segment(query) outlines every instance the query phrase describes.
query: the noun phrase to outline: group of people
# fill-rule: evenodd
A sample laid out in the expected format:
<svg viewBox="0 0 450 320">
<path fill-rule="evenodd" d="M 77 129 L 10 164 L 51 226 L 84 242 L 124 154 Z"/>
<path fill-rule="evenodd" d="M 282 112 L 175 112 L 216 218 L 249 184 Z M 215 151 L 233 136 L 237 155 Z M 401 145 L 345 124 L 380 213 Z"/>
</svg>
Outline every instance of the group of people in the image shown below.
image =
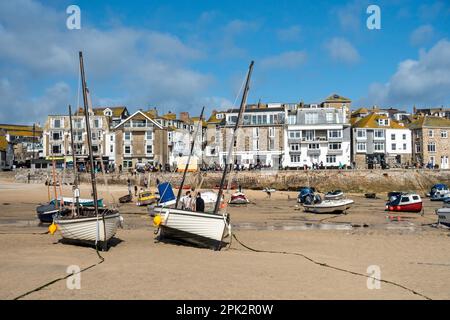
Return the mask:
<svg viewBox="0 0 450 320">
<path fill-rule="evenodd" d="M 205 210 L 205 203 L 202 197 L 200 192 L 197 192 L 195 199 L 192 196 L 192 195 L 191 191 L 187 191 L 185 195 L 181 199 L 181 209 L 183 210 L 199 212 L 204 212 Z"/>
</svg>

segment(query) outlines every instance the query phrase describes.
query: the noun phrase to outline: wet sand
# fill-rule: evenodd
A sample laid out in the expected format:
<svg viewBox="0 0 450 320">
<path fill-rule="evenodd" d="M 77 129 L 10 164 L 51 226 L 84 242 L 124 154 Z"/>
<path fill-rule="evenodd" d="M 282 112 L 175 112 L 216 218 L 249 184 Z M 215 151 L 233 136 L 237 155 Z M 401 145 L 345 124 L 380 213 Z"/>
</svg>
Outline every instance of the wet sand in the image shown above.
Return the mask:
<svg viewBox="0 0 450 320">
<path fill-rule="evenodd" d="M 425 215 L 411 214 L 401 215 L 400 221 L 391 221 L 384 210 L 385 194 L 379 194 L 380 199 L 365 199 L 362 195 L 348 194 L 356 202 L 346 215 L 317 215 L 303 212 L 296 204 L 296 192 L 275 192 L 270 199 L 261 191 L 246 191 L 251 203 L 244 207 L 229 207 L 234 232 L 239 240 L 254 249 L 285 252 L 290 254 L 249 251 L 234 240 L 229 248 L 218 252 L 210 250 L 163 243 L 155 243 L 152 222 L 145 209 L 132 204 L 121 205 L 120 210 L 125 220 L 124 229 L 118 229 L 114 248 L 100 254 L 106 259 L 102 264 L 93 248 L 62 244 L 58 232 L 54 235 L 45 234 L 48 226 L 39 226 L 35 211 L 36 206 L 48 200 L 47 186 L 39 184 L 19 184 L 0 178 L 0 294 L 0 299 L 12 299 L 28 293 L 22 299 L 426 299 L 450 299 L 450 269 L 449 230 L 431 226 L 438 220 L 433 211 L 442 205 L 424 198 Z M 69 290 L 64 279 L 38 290 L 38 288 L 52 281 L 67 276 L 66 270 L 69 265 L 78 265 L 81 269 L 94 266 L 81 273 L 81 290 Z M 372 265 L 380 266 L 381 279 L 392 283 L 381 282 L 381 289 L 367 289 L 367 268 Z M 127 193 L 126 186 L 106 186 L 99 185 L 100 196 L 109 202 Z M 89 197 L 89 185 L 82 185 L 82 197 Z M 65 196 L 70 196 L 70 186 L 63 186 Z"/>
</svg>

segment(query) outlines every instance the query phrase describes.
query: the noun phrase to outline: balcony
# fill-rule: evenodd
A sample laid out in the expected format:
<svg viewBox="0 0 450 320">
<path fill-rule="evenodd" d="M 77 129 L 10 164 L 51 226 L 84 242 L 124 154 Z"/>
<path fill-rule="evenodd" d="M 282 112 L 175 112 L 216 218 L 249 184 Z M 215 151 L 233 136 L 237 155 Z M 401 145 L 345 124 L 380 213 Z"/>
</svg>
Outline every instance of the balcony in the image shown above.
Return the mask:
<svg viewBox="0 0 450 320">
<path fill-rule="evenodd" d="M 330 155 L 343 155 L 343 150 L 341 149 L 328 149 L 328 150 L 327 154 Z"/>
<path fill-rule="evenodd" d="M 320 149 L 308 149 L 307 151 L 307 155 L 310 156 L 315 156 L 315 155 L 319 156 L 321 153 Z"/>
<path fill-rule="evenodd" d="M 302 143 L 306 143 L 321 142 L 326 142 L 328 141 L 326 136 L 321 136 L 312 138 L 303 137 L 301 140 Z"/>
<path fill-rule="evenodd" d="M 328 137 L 328 141 L 333 142 L 341 142 L 343 141 L 343 137 L 342 136 L 340 137 Z"/>
</svg>

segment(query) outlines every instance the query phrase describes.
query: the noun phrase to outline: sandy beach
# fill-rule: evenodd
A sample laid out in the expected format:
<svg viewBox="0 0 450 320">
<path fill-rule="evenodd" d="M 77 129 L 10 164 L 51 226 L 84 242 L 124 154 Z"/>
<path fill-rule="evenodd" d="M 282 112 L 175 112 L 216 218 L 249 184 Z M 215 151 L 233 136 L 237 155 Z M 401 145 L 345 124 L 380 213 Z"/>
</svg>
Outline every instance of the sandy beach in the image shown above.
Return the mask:
<svg viewBox="0 0 450 320">
<path fill-rule="evenodd" d="M 124 228 L 118 230 L 114 247 L 100 254 L 106 259 L 101 264 L 94 248 L 59 243 L 62 236 L 46 234 L 47 226 L 40 226 L 35 211 L 36 206 L 49 200 L 47 188 L 44 184 L 23 184 L 0 178 L 0 248 L 1 252 L 0 273 L 0 299 L 141 299 L 450 299 L 450 269 L 449 230 L 433 227 L 438 218 L 433 211 L 442 205 L 424 198 L 425 214 L 403 214 L 399 221 L 391 221 L 384 210 L 386 193 L 379 194 L 379 199 L 366 199 L 360 194 L 347 194 L 356 204 L 344 215 L 317 215 L 303 212 L 296 204 L 296 192 L 275 192 L 270 199 L 261 191 L 246 191 L 251 203 L 245 207 L 229 207 L 234 233 L 241 242 L 254 249 L 274 252 L 254 252 L 242 246 L 234 239 L 229 248 L 218 251 L 154 242 L 153 224 L 145 209 L 132 203 L 119 207 L 125 221 Z M 88 269 L 81 272 L 81 289 L 68 290 L 65 279 L 67 267 L 73 265 Z M 127 193 L 126 186 L 99 186 L 100 196 L 110 203 Z M 380 289 L 368 289 L 368 266 L 379 266 L 382 281 Z M 81 187 L 83 197 L 89 197 L 90 186 L 86 184 Z M 71 186 L 63 186 L 63 193 L 69 197 Z"/>
</svg>

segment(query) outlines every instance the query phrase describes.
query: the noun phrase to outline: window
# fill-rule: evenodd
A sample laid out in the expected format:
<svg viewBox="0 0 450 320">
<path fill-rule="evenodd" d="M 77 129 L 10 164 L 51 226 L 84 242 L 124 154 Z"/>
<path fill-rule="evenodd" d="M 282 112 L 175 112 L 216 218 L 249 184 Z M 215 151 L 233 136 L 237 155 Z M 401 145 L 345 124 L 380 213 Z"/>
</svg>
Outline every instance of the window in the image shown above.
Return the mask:
<svg viewBox="0 0 450 320">
<path fill-rule="evenodd" d="M 94 128 L 100 128 L 100 120 L 98 119 L 94 119 Z"/>
<path fill-rule="evenodd" d="M 415 146 L 416 153 L 420 153 L 421 151 L 421 147 L 420 143 L 416 143 Z"/>
<path fill-rule="evenodd" d="M 124 140 L 129 141 L 131 141 L 131 132 L 124 132 Z"/>
<path fill-rule="evenodd" d="M 54 128 L 61 128 L 61 119 L 54 119 L 53 125 L 54 123 Z"/>
<path fill-rule="evenodd" d="M 305 133 L 305 140 L 308 141 L 314 141 L 315 139 L 315 131 L 313 130 L 306 130 Z"/>
<path fill-rule="evenodd" d="M 274 150 L 275 148 L 275 146 L 274 139 L 269 139 L 269 150 Z"/>
<path fill-rule="evenodd" d="M 326 158 L 326 163 L 333 164 L 331 163 L 336 163 L 336 155 L 327 155 Z"/>
<path fill-rule="evenodd" d="M 113 151 L 114 149 L 113 145 L 110 145 L 110 153 L 111 153 L 115 152 Z"/>
<path fill-rule="evenodd" d="M 150 144 L 146 145 L 146 153 L 148 154 L 152 154 L 153 152 L 153 145 L 148 145 Z"/>
<path fill-rule="evenodd" d="M 394 143 L 391 145 L 391 148 L 394 152 L 396 149 L 396 144 Z"/>
<path fill-rule="evenodd" d="M 405 142 L 403 145 L 403 150 L 407 150 L 407 145 Z"/>
<path fill-rule="evenodd" d="M 299 151 L 300 149 L 300 144 L 290 144 L 290 150 L 293 151 Z"/>
<path fill-rule="evenodd" d="M 300 155 L 291 155 L 290 158 L 291 158 L 291 162 L 294 163 L 299 163 L 300 161 Z"/>
<path fill-rule="evenodd" d="M 384 138 L 384 130 L 374 130 L 374 137 L 379 139 Z"/>
<path fill-rule="evenodd" d="M 99 146 L 97 145 L 92 145 L 92 149 L 93 153 L 98 153 L 99 151 Z"/>
<path fill-rule="evenodd" d="M 330 143 L 328 146 L 329 149 L 332 150 L 341 150 L 341 143 Z"/>
<path fill-rule="evenodd" d="M 395 134 L 391 134 L 391 140 L 395 140 L 396 137 Z"/>
<path fill-rule="evenodd" d="M 315 149 L 313 150 L 319 149 L 319 144 L 315 143 L 312 143 L 308 144 L 308 149 Z"/>
<path fill-rule="evenodd" d="M 73 122 L 74 129 L 81 129 L 83 128 L 82 121 L 81 119 L 75 119 Z"/>
<path fill-rule="evenodd" d="M 132 161 L 130 160 L 124 160 L 123 163 L 123 167 L 126 168 L 132 168 Z"/>
<path fill-rule="evenodd" d="M 445 130 L 446 131 L 442 130 L 441 133 L 441 138 L 448 138 L 448 132 Z"/>
<path fill-rule="evenodd" d="M 146 140 L 152 140 L 153 138 L 153 132 L 151 131 L 146 131 Z"/>
<path fill-rule="evenodd" d="M 53 132 L 52 135 L 52 140 L 60 140 L 61 138 L 61 133 L 59 132 Z"/>
<path fill-rule="evenodd" d="M 269 137 L 273 137 L 271 138 L 275 137 L 275 131 L 274 127 L 270 127 L 269 130 Z"/>
<path fill-rule="evenodd" d="M 366 138 L 366 130 L 364 129 L 357 129 L 357 138 Z"/>
<path fill-rule="evenodd" d="M 305 124 L 316 124 L 318 121 L 318 113 L 309 113 L 305 114 Z"/>
<path fill-rule="evenodd" d="M 124 154 L 131 154 L 131 146 L 127 145 L 125 146 L 124 147 Z"/>
<path fill-rule="evenodd" d="M 328 130 L 328 137 L 331 138 L 341 138 L 342 136 L 342 130 Z"/>
<path fill-rule="evenodd" d="M 407 139 L 407 135 L 405 134 L 403 134 L 402 138 L 403 136 L 403 140 L 406 140 Z"/>
<path fill-rule="evenodd" d="M 375 142 L 374 145 L 374 150 L 377 151 L 384 151 L 384 143 L 380 142 Z"/>
<path fill-rule="evenodd" d="M 77 131 L 79 132 L 75 132 L 74 136 L 74 140 L 79 142 L 83 141 L 83 132 L 81 131 Z"/>
<path fill-rule="evenodd" d="M 359 143 L 361 142 L 357 143 L 357 151 L 364 152 L 366 151 L 366 143 Z"/>
<path fill-rule="evenodd" d="M 434 131 L 432 130 L 428 130 L 428 136 L 432 138 L 434 137 Z"/>
<path fill-rule="evenodd" d="M 114 141 L 114 137 L 112 134 L 110 137 L 110 141 L 113 142 Z"/>
<path fill-rule="evenodd" d="M 52 152 L 53 154 L 57 154 L 61 153 L 61 145 L 52 145 Z"/>
<path fill-rule="evenodd" d="M 301 135 L 301 132 L 299 131 L 289 131 L 289 138 L 292 139 L 300 139 Z"/>
<path fill-rule="evenodd" d="M 329 112 L 327 112 L 326 115 L 326 122 L 328 123 L 333 122 L 333 113 Z"/>
<path fill-rule="evenodd" d="M 428 143 L 428 152 L 436 152 L 436 147 L 435 142 L 432 142 Z"/>
<path fill-rule="evenodd" d="M 296 118 L 297 119 L 296 115 L 289 115 L 288 118 L 288 124 L 293 125 L 297 123 L 297 122 Z"/>
<path fill-rule="evenodd" d="M 254 128 L 254 137 L 258 138 L 259 136 L 259 128 Z"/>
</svg>

